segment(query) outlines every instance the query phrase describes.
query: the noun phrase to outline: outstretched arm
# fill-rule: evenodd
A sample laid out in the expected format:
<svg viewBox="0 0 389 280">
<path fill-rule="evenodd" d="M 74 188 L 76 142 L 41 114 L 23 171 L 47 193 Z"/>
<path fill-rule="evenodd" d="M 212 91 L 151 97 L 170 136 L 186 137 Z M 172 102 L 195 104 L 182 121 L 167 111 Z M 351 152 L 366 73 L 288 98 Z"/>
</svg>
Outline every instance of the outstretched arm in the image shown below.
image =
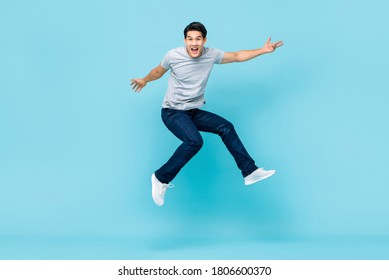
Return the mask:
<svg viewBox="0 0 389 280">
<path fill-rule="evenodd" d="M 131 85 L 133 90 L 138 93 L 139 92 L 145 87 L 148 82 L 156 80 L 162 77 L 162 76 L 168 71 L 161 66 L 159 64 L 157 67 L 150 71 L 150 72 L 147 76 L 143 78 L 139 78 L 131 79 Z"/>
<path fill-rule="evenodd" d="M 271 42 L 271 38 L 269 38 L 265 43 L 263 47 L 258 49 L 250 50 L 243 50 L 235 52 L 226 52 L 222 61 L 222 64 L 236 62 L 243 62 L 252 59 L 261 55 L 264 54 L 273 52 L 276 48 L 280 47 L 283 45 L 283 41 L 274 42 L 276 43 Z"/>
</svg>

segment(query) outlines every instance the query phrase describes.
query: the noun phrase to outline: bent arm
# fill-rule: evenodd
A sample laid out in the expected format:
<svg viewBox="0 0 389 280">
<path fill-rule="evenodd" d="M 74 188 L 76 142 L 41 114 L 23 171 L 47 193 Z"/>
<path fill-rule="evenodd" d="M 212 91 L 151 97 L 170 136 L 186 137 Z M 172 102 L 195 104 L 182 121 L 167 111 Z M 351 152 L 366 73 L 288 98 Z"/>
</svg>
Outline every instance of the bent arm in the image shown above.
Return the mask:
<svg viewBox="0 0 389 280">
<path fill-rule="evenodd" d="M 159 65 L 152 70 L 151 70 L 149 74 L 145 77 L 142 79 L 147 83 L 156 80 L 162 77 L 167 71 L 168 70 L 164 69 L 161 65 Z"/>
<path fill-rule="evenodd" d="M 131 83 L 132 89 L 136 92 L 140 92 L 147 84 L 147 83 L 158 79 L 162 77 L 167 71 L 168 70 L 164 69 L 161 65 L 158 65 L 158 66 L 151 70 L 149 74 L 143 78 L 141 78 L 131 79 Z"/>
<path fill-rule="evenodd" d="M 222 64 L 236 62 L 242 62 L 250 60 L 263 54 L 270 53 L 274 51 L 277 48 L 283 45 L 283 44 L 282 40 L 275 43 L 270 42 L 271 38 L 269 38 L 266 42 L 262 48 L 251 50 L 243 50 L 235 52 L 226 52 L 222 61 Z"/>
</svg>

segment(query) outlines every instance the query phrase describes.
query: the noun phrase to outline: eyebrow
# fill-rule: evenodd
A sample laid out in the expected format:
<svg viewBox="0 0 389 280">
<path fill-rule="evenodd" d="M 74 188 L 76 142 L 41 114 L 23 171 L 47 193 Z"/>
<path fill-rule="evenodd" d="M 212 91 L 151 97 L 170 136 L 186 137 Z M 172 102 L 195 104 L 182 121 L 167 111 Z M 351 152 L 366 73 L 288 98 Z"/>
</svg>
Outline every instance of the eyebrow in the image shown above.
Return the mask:
<svg viewBox="0 0 389 280">
<path fill-rule="evenodd" d="M 194 38 L 198 39 L 196 38 L 202 38 L 202 36 L 198 36 Z M 191 36 L 187 36 L 188 39 L 193 37 Z"/>
</svg>

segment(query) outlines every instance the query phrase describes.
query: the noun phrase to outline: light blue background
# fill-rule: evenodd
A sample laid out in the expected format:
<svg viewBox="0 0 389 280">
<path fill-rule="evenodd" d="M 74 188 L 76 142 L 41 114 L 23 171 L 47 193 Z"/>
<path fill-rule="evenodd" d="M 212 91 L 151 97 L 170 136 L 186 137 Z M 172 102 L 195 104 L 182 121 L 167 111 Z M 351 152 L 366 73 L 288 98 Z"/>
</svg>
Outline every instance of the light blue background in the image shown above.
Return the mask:
<svg viewBox="0 0 389 280">
<path fill-rule="evenodd" d="M 318 1 L 177 1 L 26 1 L 2 1 L 0 5 L 1 49 L 0 78 L 0 258 L 5 259 L 383 259 L 389 258 L 388 119 L 388 4 L 382 0 L 363 1 L 340 0 Z M 193 20 L 203 21 L 209 31 L 207 46 L 232 51 L 261 47 L 268 37 L 285 41 L 285 45 L 274 53 L 245 63 L 215 66 L 208 85 L 206 109 L 217 113 L 232 121 L 246 146 L 259 165 L 277 170 L 276 176 L 247 188 L 233 160 L 217 136 L 204 134 L 205 145 L 198 155 L 186 166 L 174 181 L 176 187 L 167 193 L 166 206 L 156 207 L 151 198 L 150 176 L 171 154 L 179 143 L 160 121 L 160 107 L 166 87 L 167 76 L 150 84 L 139 94 L 131 93 L 128 78 L 144 77 L 161 59 L 168 50 L 183 44 L 182 29 Z"/>
</svg>

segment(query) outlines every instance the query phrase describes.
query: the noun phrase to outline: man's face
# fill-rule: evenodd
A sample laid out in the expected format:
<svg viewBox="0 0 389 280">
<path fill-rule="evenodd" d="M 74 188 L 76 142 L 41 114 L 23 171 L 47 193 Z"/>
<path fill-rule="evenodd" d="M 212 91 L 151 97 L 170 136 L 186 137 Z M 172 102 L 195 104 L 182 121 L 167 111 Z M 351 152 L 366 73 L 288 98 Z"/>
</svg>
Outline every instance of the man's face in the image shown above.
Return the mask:
<svg viewBox="0 0 389 280">
<path fill-rule="evenodd" d="M 206 42 L 206 38 L 203 38 L 202 33 L 199 31 L 188 31 L 185 40 L 186 48 L 188 53 L 190 57 L 195 58 L 199 57 L 202 54 L 204 46 Z"/>
</svg>

